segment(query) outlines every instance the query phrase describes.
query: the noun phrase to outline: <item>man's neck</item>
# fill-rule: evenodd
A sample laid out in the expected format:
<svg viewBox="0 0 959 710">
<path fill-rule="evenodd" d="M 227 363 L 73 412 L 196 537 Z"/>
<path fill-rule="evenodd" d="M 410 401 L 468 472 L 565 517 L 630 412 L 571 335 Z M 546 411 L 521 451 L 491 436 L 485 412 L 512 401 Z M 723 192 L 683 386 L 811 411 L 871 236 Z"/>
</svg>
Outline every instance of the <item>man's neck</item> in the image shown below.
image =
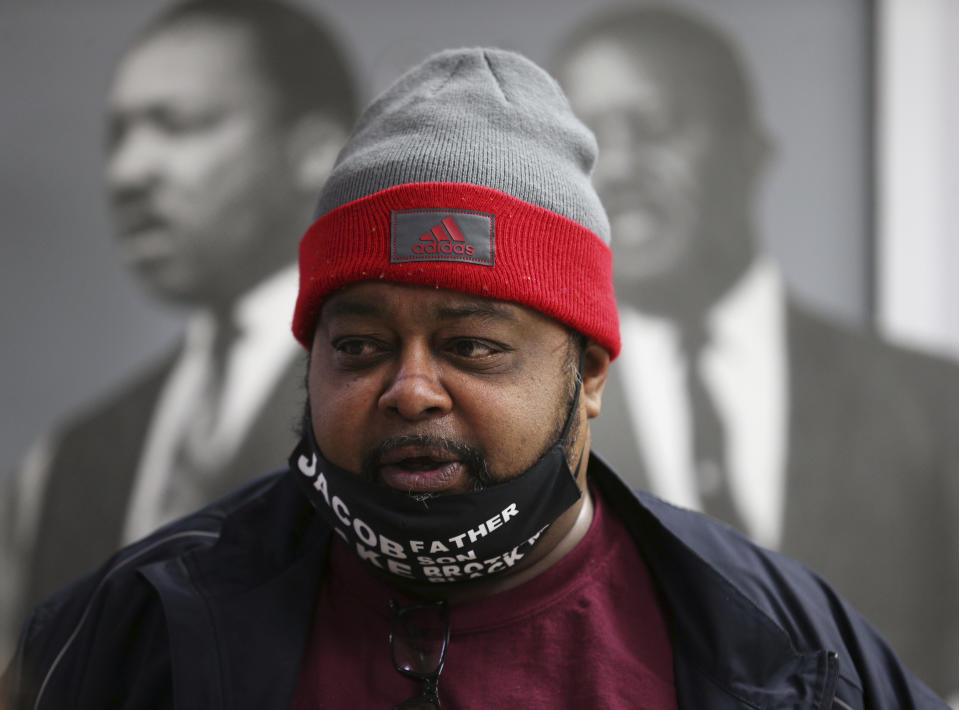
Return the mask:
<svg viewBox="0 0 959 710">
<path fill-rule="evenodd" d="M 628 278 L 619 277 L 616 282 L 616 296 L 619 303 L 651 316 L 665 318 L 679 322 L 692 322 L 703 319 L 710 309 L 728 295 L 749 271 L 758 256 L 754 232 L 746 216 L 742 215 L 730 222 L 715 225 L 709 234 L 696 235 L 688 248 L 696 251 L 666 271 Z"/>
<path fill-rule="evenodd" d="M 295 266 L 285 263 L 272 270 L 249 288 L 226 297 L 209 301 L 197 310 L 204 312 L 214 323 L 235 325 L 243 321 L 255 318 L 261 302 L 273 300 L 277 293 L 288 291 L 288 282 L 295 277 Z"/>
</svg>

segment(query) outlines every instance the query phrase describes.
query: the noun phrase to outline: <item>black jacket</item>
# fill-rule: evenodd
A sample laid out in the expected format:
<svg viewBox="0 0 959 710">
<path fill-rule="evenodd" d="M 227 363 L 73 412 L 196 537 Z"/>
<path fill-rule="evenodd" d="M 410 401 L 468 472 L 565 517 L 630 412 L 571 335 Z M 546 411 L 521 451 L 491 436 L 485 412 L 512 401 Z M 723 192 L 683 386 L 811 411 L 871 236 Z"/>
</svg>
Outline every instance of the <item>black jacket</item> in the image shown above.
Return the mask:
<svg viewBox="0 0 959 710">
<path fill-rule="evenodd" d="M 330 532 L 298 488 L 291 471 L 267 477 L 119 552 L 101 569 L 64 590 L 34 611 L 23 634 L 16 658 L 3 678 L 10 708 L 134 708 L 259 709 L 289 707 L 311 625 L 312 610 L 323 571 Z M 723 526 L 645 494 L 634 494 L 595 456 L 589 472 L 610 507 L 628 527 L 647 562 L 665 606 L 673 645 L 676 688 L 681 708 L 947 708 L 903 666 L 878 634 L 820 579 L 793 561 L 763 550 Z"/>
</svg>

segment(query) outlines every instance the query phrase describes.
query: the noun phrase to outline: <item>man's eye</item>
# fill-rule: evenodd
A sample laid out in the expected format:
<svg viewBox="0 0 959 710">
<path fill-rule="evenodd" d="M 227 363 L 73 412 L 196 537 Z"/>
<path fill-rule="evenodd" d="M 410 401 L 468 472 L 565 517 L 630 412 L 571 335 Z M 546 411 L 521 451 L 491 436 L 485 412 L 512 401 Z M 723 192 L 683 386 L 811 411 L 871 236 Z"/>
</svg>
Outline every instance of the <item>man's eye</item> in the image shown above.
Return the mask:
<svg viewBox="0 0 959 710">
<path fill-rule="evenodd" d="M 185 136 L 205 132 L 218 125 L 223 118 L 221 114 L 217 112 L 182 113 L 169 111 L 165 112 L 161 111 L 154 116 L 155 126 L 164 133 L 171 136 Z"/>
<path fill-rule="evenodd" d="M 371 339 L 346 339 L 335 342 L 333 346 L 336 352 L 349 357 L 361 357 L 375 355 L 382 351 L 383 347 Z"/>
<path fill-rule="evenodd" d="M 491 344 L 484 341 L 472 339 L 459 339 L 454 341 L 450 345 L 450 351 L 458 357 L 467 358 L 479 358 L 491 356 L 500 350 Z"/>
</svg>

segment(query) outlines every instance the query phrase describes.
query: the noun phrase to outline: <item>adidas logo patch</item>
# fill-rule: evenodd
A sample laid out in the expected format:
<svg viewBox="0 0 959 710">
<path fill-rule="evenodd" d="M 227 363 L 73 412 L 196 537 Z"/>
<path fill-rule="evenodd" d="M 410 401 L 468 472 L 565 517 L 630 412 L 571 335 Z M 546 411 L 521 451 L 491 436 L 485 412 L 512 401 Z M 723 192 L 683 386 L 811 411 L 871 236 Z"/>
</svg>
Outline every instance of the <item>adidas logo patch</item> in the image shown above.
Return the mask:
<svg viewBox="0 0 959 710">
<path fill-rule="evenodd" d="M 426 254 L 437 253 L 475 255 L 475 246 L 468 244 L 455 221 L 451 216 L 445 216 L 439 224 L 433 226 L 430 231 L 419 237 L 419 243 L 413 246 L 413 252 L 417 254 Z"/>
<path fill-rule="evenodd" d="M 391 217 L 391 263 L 400 263 L 414 261 L 451 261 L 493 266 L 495 257 L 494 215 L 485 213 L 457 210 L 430 209 L 393 211 Z"/>
</svg>

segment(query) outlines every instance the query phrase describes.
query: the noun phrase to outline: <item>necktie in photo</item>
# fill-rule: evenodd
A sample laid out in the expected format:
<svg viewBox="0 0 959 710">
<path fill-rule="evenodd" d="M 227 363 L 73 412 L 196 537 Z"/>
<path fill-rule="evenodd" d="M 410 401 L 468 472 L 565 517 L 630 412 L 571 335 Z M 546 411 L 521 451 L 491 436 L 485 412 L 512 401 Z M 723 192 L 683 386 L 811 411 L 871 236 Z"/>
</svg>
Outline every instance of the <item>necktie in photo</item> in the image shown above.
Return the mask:
<svg viewBox="0 0 959 710">
<path fill-rule="evenodd" d="M 685 323 L 681 335 L 681 343 L 686 359 L 686 380 L 689 398 L 692 430 L 692 451 L 695 477 L 703 512 L 742 531 L 746 530 L 732 495 L 726 458 L 726 438 L 725 429 L 714 400 L 702 376 L 699 359 L 708 343 L 708 335 L 702 322 Z"/>
<path fill-rule="evenodd" d="M 183 435 L 177 447 L 161 507 L 163 519 L 171 519 L 191 511 L 208 501 L 218 493 L 217 473 L 223 465 L 222 426 L 224 391 L 229 352 L 239 334 L 238 329 L 230 323 L 220 323 L 213 335 L 206 356 L 204 375 L 195 392 L 189 413 L 184 424 Z"/>
</svg>

